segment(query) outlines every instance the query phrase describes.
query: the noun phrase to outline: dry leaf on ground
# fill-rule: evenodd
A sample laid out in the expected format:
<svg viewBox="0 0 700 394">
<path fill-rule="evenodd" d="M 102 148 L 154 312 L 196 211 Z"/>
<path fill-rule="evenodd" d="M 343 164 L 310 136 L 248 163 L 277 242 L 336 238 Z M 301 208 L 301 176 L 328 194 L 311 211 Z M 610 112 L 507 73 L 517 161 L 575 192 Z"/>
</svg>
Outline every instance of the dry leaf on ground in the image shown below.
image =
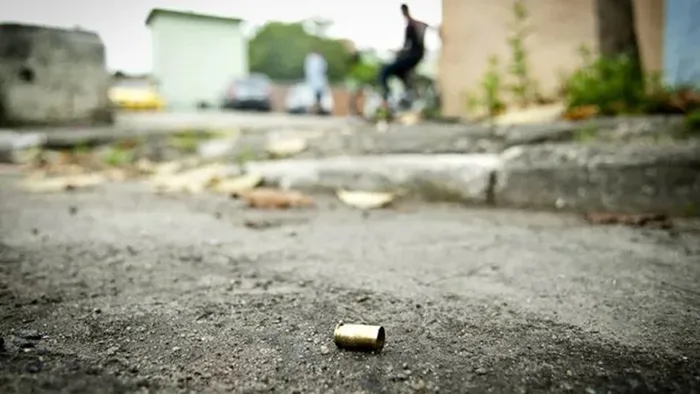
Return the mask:
<svg viewBox="0 0 700 394">
<path fill-rule="evenodd" d="M 659 214 L 632 214 L 610 213 L 588 213 L 583 216 L 585 220 L 592 224 L 605 225 L 623 225 L 637 227 L 646 227 L 668 229 L 673 227 L 673 222 L 667 215 Z"/>
<path fill-rule="evenodd" d="M 492 123 L 500 125 L 536 124 L 553 122 L 559 119 L 565 112 L 565 105 L 562 103 L 553 103 L 555 104 L 541 105 L 531 107 L 510 109 L 503 112 L 494 119 Z"/>
<path fill-rule="evenodd" d="M 110 168 L 112 169 L 105 170 L 104 173 L 105 177 L 109 180 L 119 182 L 126 180 L 128 177 L 127 171 L 123 169 L 115 168 Z"/>
<path fill-rule="evenodd" d="M 218 193 L 231 194 L 237 193 L 253 189 L 262 183 L 263 178 L 258 174 L 250 173 L 252 174 L 246 174 L 233 178 L 217 180 L 212 187 L 213 190 Z"/>
<path fill-rule="evenodd" d="M 152 173 L 159 175 L 171 175 L 176 173 L 183 169 L 183 163 L 176 161 L 172 162 L 169 162 L 157 164 L 152 167 Z"/>
<path fill-rule="evenodd" d="M 576 107 L 569 109 L 564 113 L 562 117 L 567 120 L 575 121 L 588 119 L 595 116 L 599 114 L 599 108 L 594 105 L 588 105 Z"/>
<path fill-rule="evenodd" d="M 157 191 L 166 192 L 183 192 L 198 193 L 203 191 L 210 185 L 227 175 L 228 167 L 222 164 L 213 164 L 177 174 L 165 174 L 167 175 L 158 174 L 149 180 Z"/>
<path fill-rule="evenodd" d="M 393 201 L 395 197 L 395 193 L 358 191 L 338 190 L 336 194 L 341 201 L 347 205 L 361 209 L 373 209 L 385 207 Z"/>
<path fill-rule="evenodd" d="M 284 209 L 296 207 L 308 207 L 313 205 L 313 200 L 309 197 L 300 192 L 291 190 L 285 191 L 277 189 L 265 188 L 260 188 L 233 193 L 232 197 L 241 199 L 246 202 L 249 207 L 264 209 Z"/>
<path fill-rule="evenodd" d="M 306 140 L 303 138 L 291 138 L 277 139 L 272 139 L 268 141 L 266 148 L 267 152 L 272 154 L 276 156 L 291 156 L 299 153 L 305 150 L 307 146 Z"/>
<path fill-rule="evenodd" d="M 103 176 L 96 174 L 89 174 L 87 175 L 60 177 L 37 179 L 29 179 L 25 180 L 24 185 L 26 189 L 35 192 L 43 192 L 45 193 L 67 191 L 82 188 L 86 188 L 95 186 L 104 182 L 106 180 Z"/>
</svg>

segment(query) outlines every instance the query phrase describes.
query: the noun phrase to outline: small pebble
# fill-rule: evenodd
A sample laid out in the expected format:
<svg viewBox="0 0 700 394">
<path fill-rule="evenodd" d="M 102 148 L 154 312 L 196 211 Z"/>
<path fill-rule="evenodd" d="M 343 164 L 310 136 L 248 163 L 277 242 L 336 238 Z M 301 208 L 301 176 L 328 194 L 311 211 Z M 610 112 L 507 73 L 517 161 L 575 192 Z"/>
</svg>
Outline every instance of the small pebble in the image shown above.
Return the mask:
<svg viewBox="0 0 700 394">
<path fill-rule="evenodd" d="M 36 330 L 28 329 L 22 329 L 24 330 L 19 330 L 17 334 L 17 337 L 27 340 L 41 340 L 44 336 Z"/>
<path fill-rule="evenodd" d="M 36 373 L 40 372 L 43 368 L 43 364 L 40 360 L 36 360 L 27 364 L 25 368 L 26 372 L 31 373 Z"/>
<path fill-rule="evenodd" d="M 408 380 L 408 375 L 407 375 L 403 373 L 399 373 L 395 375 L 394 375 L 392 380 L 399 381 L 403 381 Z"/>
<path fill-rule="evenodd" d="M 324 355 L 328 355 L 330 353 L 330 349 L 327 346 L 323 345 L 322 345 L 320 349 L 321 354 Z"/>
<path fill-rule="evenodd" d="M 476 374 L 481 375 L 483 375 L 487 373 L 487 370 L 484 368 L 478 368 L 475 370 Z"/>
</svg>

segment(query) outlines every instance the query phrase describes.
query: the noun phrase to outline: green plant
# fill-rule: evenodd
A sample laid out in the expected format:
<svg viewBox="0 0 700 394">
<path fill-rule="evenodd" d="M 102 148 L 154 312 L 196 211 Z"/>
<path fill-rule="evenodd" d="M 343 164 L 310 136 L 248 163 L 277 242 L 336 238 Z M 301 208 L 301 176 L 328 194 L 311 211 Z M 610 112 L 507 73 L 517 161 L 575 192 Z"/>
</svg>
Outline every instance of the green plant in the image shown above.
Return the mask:
<svg viewBox="0 0 700 394">
<path fill-rule="evenodd" d="M 502 99 L 502 88 L 503 86 L 498 57 L 492 56 L 489 60 L 488 68 L 480 84 L 483 95 L 481 99 L 481 104 L 485 106 L 490 116 L 494 116 L 497 115 L 505 109 L 505 104 Z"/>
<path fill-rule="evenodd" d="M 188 153 L 196 152 L 200 142 L 213 139 L 222 138 L 229 138 L 233 136 L 234 132 L 220 131 L 182 131 L 171 136 L 168 141 L 168 145 L 180 151 Z"/>
<path fill-rule="evenodd" d="M 507 41 L 511 55 L 511 61 L 508 68 L 509 73 L 515 81 L 507 87 L 510 91 L 521 106 L 525 106 L 533 102 L 536 96 L 536 86 L 531 78 L 528 63 L 528 58 L 525 43 L 528 33 L 528 13 L 524 0 L 516 0 L 513 5 L 513 10 L 514 22 L 512 27 L 512 31 Z"/>
<path fill-rule="evenodd" d="M 686 114 L 685 119 L 685 125 L 686 133 L 694 135 L 700 135 L 700 109 L 696 109 Z"/>
<path fill-rule="evenodd" d="M 132 162 L 133 162 L 135 156 L 133 151 L 124 149 L 116 146 L 110 148 L 106 153 L 104 157 L 104 162 L 109 165 L 117 167 L 119 166 L 123 166 Z"/>
<path fill-rule="evenodd" d="M 76 155 L 81 155 L 86 154 L 90 152 L 90 149 L 86 143 L 82 142 L 81 142 L 77 144 L 72 148 L 72 153 Z"/>
<path fill-rule="evenodd" d="M 479 84 L 479 94 L 473 93 L 467 95 L 467 110 L 473 113 L 483 107 L 487 112 L 489 117 L 493 117 L 501 113 L 505 108 L 505 104 L 502 97 L 503 86 L 501 72 L 499 65 L 499 60 L 497 56 L 491 56 L 488 62 L 488 66 Z"/>
<path fill-rule="evenodd" d="M 624 113 L 641 112 L 646 96 L 644 81 L 637 77 L 639 72 L 636 65 L 625 55 L 614 58 L 594 57 L 587 48 L 581 47 L 580 52 L 584 64 L 566 80 L 565 89 L 568 108 L 583 106 L 596 106 L 601 114 L 608 115 L 614 115 Z"/>
</svg>

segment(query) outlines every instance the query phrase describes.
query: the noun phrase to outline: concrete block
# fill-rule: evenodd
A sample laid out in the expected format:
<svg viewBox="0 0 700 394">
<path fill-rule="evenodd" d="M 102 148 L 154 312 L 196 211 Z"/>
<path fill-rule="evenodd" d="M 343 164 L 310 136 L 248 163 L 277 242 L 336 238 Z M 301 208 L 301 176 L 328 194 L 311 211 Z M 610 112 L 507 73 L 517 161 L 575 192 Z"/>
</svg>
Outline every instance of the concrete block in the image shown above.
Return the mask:
<svg viewBox="0 0 700 394">
<path fill-rule="evenodd" d="M 498 155 L 488 154 L 460 155 L 407 155 L 398 155 L 337 157 L 305 160 L 297 159 L 246 163 L 245 171 L 258 173 L 263 176 L 265 182 L 287 188 L 327 191 L 342 189 L 373 191 L 401 190 L 432 200 L 484 203 L 491 201 L 491 194 L 493 174 L 501 164 Z"/>
<path fill-rule="evenodd" d="M 659 145 L 614 144 L 585 145 L 581 144 L 553 144 L 534 146 L 520 146 L 506 150 L 502 155 L 502 165 L 496 176 L 497 181 L 494 193 L 498 205 L 533 208 L 554 208 L 578 211 L 602 211 L 628 213 L 640 213 L 697 214 L 700 204 L 700 145 L 690 143 Z"/>
<path fill-rule="evenodd" d="M 39 133 L 22 133 L 6 130 L 0 130 L 0 163 L 17 163 L 25 161 L 27 158 L 27 153 L 42 147 L 46 140 L 46 135 Z"/>
<path fill-rule="evenodd" d="M 106 69 L 105 47 L 96 33 L 73 29 L 64 29 L 9 23 L 0 24 L 0 81 L 0 127 L 97 125 L 110 124 L 113 116 L 108 96 L 110 77 Z"/>
</svg>

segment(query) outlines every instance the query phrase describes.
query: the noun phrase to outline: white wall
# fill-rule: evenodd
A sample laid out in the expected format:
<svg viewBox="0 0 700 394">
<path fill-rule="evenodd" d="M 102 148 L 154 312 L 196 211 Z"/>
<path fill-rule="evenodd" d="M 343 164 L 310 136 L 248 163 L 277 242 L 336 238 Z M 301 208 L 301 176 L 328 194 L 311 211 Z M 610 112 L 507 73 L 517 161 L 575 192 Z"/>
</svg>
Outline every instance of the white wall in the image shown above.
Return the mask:
<svg viewBox="0 0 700 394">
<path fill-rule="evenodd" d="M 219 105 L 228 84 L 234 79 L 248 74 L 247 43 L 242 33 L 240 24 L 236 22 L 184 15 L 161 14 L 154 17 L 150 24 L 153 50 L 153 74 L 169 109 L 190 109 L 196 107 L 197 103 L 203 101 L 213 105 Z"/>
</svg>

